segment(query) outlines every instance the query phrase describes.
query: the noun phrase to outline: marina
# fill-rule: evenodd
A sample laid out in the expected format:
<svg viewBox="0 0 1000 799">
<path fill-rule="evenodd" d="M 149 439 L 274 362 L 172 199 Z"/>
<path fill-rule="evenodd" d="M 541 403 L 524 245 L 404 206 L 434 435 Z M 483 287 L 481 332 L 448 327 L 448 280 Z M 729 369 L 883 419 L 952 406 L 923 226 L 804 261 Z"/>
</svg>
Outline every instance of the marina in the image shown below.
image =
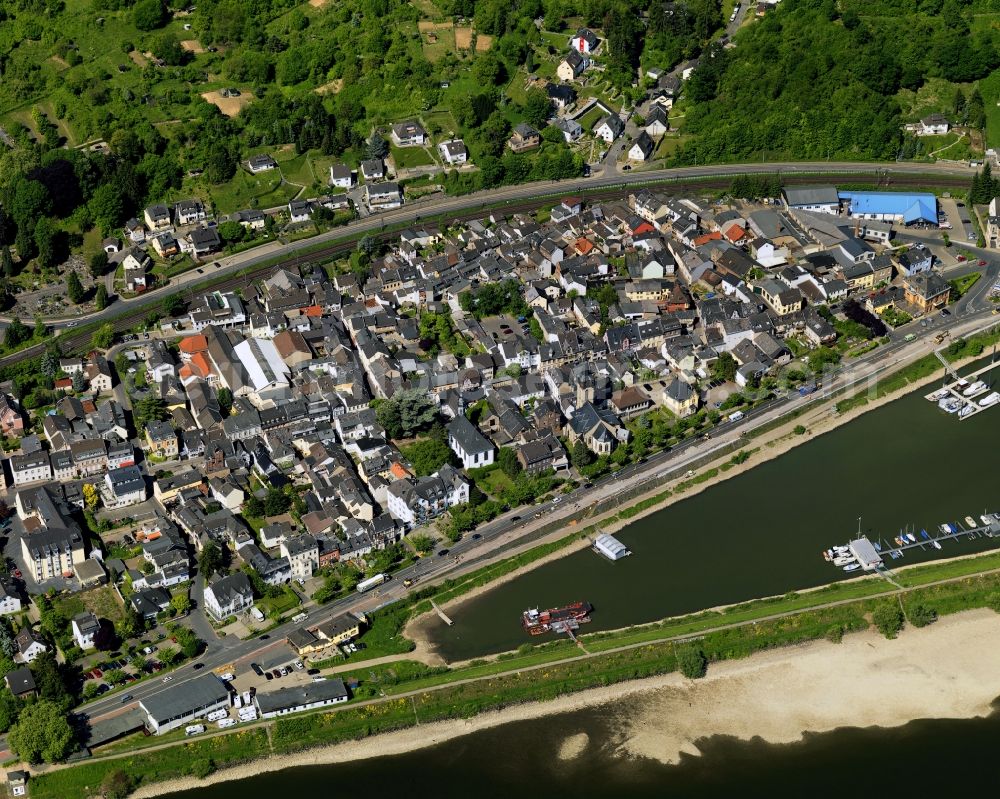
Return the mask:
<svg viewBox="0 0 1000 799">
<path fill-rule="evenodd" d="M 993 390 L 988 381 L 977 378 L 994 369 L 996 364 L 992 361 L 964 378 L 951 370 L 950 364 L 937 352 L 938 356 L 946 366 L 946 379 L 950 373 L 953 380 L 939 389 L 924 395 L 925 400 L 936 403 L 940 409 L 949 414 L 956 414 L 959 420 L 966 420 L 999 403 L 1000 403 L 1000 392 Z"/>
<path fill-rule="evenodd" d="M 887 555 L 893 560 L 901 558 L 907 551 L 917 549 L 924 550 L 931 549 L 942 550 L 942 541 L 955 540 L 964 537 L 968 539 L 1000 537 L 1000 513 L 983 513 L 977 516 L 968 515 L 961 521 L 940 523 L 933 531 L 904 529 L 890 541 L 879 538 L 874 542 L 860 533 L 860 518 L 858 536 L 846 544 L 833 546 L 822 553 L 825 560 L 847 572 L 852 572 L 860 570 L 881 572 L 885 569 L 882 555 Z"/>
</svg>

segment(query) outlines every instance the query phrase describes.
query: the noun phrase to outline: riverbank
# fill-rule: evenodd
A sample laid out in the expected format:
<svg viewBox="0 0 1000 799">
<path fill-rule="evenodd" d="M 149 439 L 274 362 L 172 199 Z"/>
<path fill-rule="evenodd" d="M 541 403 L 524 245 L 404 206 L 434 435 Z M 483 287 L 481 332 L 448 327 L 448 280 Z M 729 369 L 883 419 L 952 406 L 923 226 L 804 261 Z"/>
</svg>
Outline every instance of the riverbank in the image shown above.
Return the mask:
<svg viewBox="0 0 1000 799">
<path fill-rule="evenodd" d="M 901 374 L 906 376 L 900 388 L 880 396 L 876 388 L 880 383 L 863 383 L 845 396 L 867 395 L 867 400 L 839 413 L 836 407 L 845 400 L 843 392 L 820 401 L 755 437 L 746 437 L 744 451 L 750 456 L 741 462 L 732 456 L 731 449 L 699 468 L 697 474 L 661 484 L 617 507 L 583 521 L 590 528 L 599 528 L 605 532 L 617 532 L 682 500 L 692 497 L 733 477 L 742 475 L 764 463 L 777 459 L 799 446 L 848 424 L 863 415 L 920 390 L 938 379 L 941 371 L 936 369 L 925 375 L 909 375 L 906 370 L 928 356 L 918 351 L 896 365 L 900 368 L 882 377 L 881 383 L 898 381 Z M 527 574 L 543 565 L 570 555 L 588 546 L 588 541 L 580 539 L 492 580 L 452 597 L 438 598 L 438 604 L 452 619 L 461 618 L 462 608 L 478 598 Z M 402 632 L 427 658 L 423 661 L 437 665 L 448 662 L 436 646 L 434 631 L 444 622 L 432 611 L 416 615 L 408 621 Z M 563 528 L 529 545 L 510 550 L 512 554 L 566 535 Z M 958 369 L 978 359 L 971 356 L 953 365 Z M 453 660 L 450 665 L 459 665 L 467 661 Z"/>
<path fill-rule="evenodd" d="M 968 718 L 989 715 L 994 698 L 1000 695 L 1000 672 L 993 667 L 1000 654 L 1000 616 L 990 610 L 973 610 L 949 616 L 926 628 L 905 630 L 897 640 L 887 640 L 873 631 L 847 635 L 841 643 L 817 641 L 760 653 L 741 660 L 712 663 L 704 680 L 690 681 L 674 673 L 584 691 L 545 702 L 533 702 L 464 719 L 435 722 L 359 740 L 268 758 L 213 774 L 204 780 L 185 778 L 144 786 L 135 793 L 137 799 L 166 795 L 223 781 L 248 779 L 260 773 L 296 767 L 339 763 L 413 751 L 504 724 L 590 708 L 603 708 L 615 720 L 616 746 L 621 754 L 675 763 L 683 753 L 698 753 L 698 741 L 718 734 L 745 739 L 757 737 L 776 744 L 800 740 L 806 732 L 823 732 L 846 726 L 895 727 L 919 718 Z M 579 755 L 586 747 L 586 741 L 567 740 L 567 757 Z M 775 700 L 774 686 L 781 685 L 780 705 Z"/>
</svg>

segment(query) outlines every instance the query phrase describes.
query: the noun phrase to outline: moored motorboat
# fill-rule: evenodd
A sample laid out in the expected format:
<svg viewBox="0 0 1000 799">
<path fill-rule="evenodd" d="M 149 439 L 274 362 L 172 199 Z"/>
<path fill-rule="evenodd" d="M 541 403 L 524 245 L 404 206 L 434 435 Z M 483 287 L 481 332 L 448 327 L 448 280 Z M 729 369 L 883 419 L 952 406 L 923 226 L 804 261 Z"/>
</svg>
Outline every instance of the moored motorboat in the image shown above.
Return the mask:
<svg viewBox="0 0 1000 799">
<path fill-rule="evenodd" d="M 856 563 L 843 566 L 843 570 L 846 572 L 851 572 L 856 570 L 860 568 L 860 564 Z"/>
<path fill-rule="evenodd" d="M 974 518 L 970 515 L 965 517 L 964 522 L 971 528 L 975 528 L 979 526 Z"/>
<path fill-rule="evenodd" d="M 1000 401 L 1000 392 L 994 391 L 978 401 L 979 406 L 985 408 L 990 407 Z"/>
<path fill-rule="evenodd" d="M 993 519 L 989 515 L 984 513 L 980 518 L 984 526 L 988 526 L 993 523 Z"/>
<path fill-rule="evenodd" d="M 983 381 L 980 380 L 975 382 L 962 391 L 963 396 L 970 397 L 978 393 L 987 388 L 987 384 Z"/>
<path fill-rule="evenodd" d="M 932 540 L 932 544 L 936 549 L 940 550 L 942 548 L 940 543 L 936 540 L 934 540 L 933 542 Z"/>
<path fill-rule="evenodd" d="M 906 533 L 905 536 L 909 541 L 911 543 L 916 543 L 917 540 L 914 534 L 910 533 Z"/>
</svg>

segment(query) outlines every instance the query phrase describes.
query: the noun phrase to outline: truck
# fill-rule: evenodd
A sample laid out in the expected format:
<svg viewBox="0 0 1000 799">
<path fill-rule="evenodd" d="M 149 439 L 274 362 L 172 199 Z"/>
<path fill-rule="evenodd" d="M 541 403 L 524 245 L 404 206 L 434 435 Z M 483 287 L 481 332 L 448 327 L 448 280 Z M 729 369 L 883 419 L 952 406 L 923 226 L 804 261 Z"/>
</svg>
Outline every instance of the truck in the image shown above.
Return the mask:
<svg viewBox="0 0 1000 799">
<path fill-rule="evenodd" d="M 908 342 L 912 341 L 916 339 L 916 334 L 912 333 L 909 333 L 905 335 L 904 340 Z"/>
<path fill-rule="evenodd" d="M 358 583 L 356 589 L 358 593 L 364 593 L 386 582 L 390 577 L 384 573 L 379 573 Z"/>
<path fill-rule="evenodd" d="M 293 616 L 292 621 L 295 623 L 299 623 L 303 621 L 307 618 L 307 613 L 300 613 Z"/>
<path fill-rule="evenodd" d="M 727 420 L 730 422 L 735 422 L 739 421 L 743 419 L 745 415 L 742 411 L 736 411 L 728 415 Z"/>
</svg>

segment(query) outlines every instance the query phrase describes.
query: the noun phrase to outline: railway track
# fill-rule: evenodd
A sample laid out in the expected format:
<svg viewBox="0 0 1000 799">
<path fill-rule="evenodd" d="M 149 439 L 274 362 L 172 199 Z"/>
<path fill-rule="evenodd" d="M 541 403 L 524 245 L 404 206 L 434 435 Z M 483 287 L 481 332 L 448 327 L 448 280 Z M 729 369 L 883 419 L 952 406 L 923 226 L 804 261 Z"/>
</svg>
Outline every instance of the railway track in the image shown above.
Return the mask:
<svg viewBox="0 0 1000 799">
<path fill-rule="evenodd" d="M 353 250 L 356 241 L 366 235 L 382 240 L 396 237 L 398 231 L 395 227 L 389 231 L 347 233 L 348 238 L 300 255 L 291 255 L 277 263 L 271 261 L 214 281 L 183 289 L 185 293 L 196 294 L 200 291 L 214 290 L 225 291 L 244 286 L 281 268 L 294 268 L 313 263 L 326 261 Z M 849 176 L 842 173 L 832 173 L 840 182 L 861 183 L 872 181 L 886 184 L 886 188 L 933 186 L 952 188 L 967 188 L 970 178 L 964 175 L 894 173 L 890 168 L 873 165 L 871 172 L 859 172 Z M 667 181 L 651 179 L 656 191 L 668 194 L 688 193 L 692 190 L 720 190 L 731 186 L 733 175 L 723 175 L 718 177 L 679 178 Z M 133 305 L 109 321 L 115 333 L 123 333 L 131 330 L 144 320 L 160 301 L 154 300 L 147 303 Z M 488 200 L 459 213 L 429 213 L 424 217 L 418 213 L 412 221 L 416 225 L 422 221 L 462 222 L 478 218 L 487 212 Z M 604 188 L 566 190 L 590 200 L 603 200 L 621 197 L 629 191 L 642 189 L 643 185 L 629 186 L 616 185 Z M 505 215 L 536 210 L 552 202 L 552 192 L 541 196 L 508 202 L 497 210 Z M 77 333 L 63 334 L 58 338 L 63 353 L 84 351 L 90 346 L 92 330 Z M 37 344 L 0 359 L 0 368 L 45 353 L 45 344 Z M 783 185 L 813 184 L 823 180 L 823 176 L 816 174 L 803 175 L 785 171 L 780 173 Z"/>
</svg>

